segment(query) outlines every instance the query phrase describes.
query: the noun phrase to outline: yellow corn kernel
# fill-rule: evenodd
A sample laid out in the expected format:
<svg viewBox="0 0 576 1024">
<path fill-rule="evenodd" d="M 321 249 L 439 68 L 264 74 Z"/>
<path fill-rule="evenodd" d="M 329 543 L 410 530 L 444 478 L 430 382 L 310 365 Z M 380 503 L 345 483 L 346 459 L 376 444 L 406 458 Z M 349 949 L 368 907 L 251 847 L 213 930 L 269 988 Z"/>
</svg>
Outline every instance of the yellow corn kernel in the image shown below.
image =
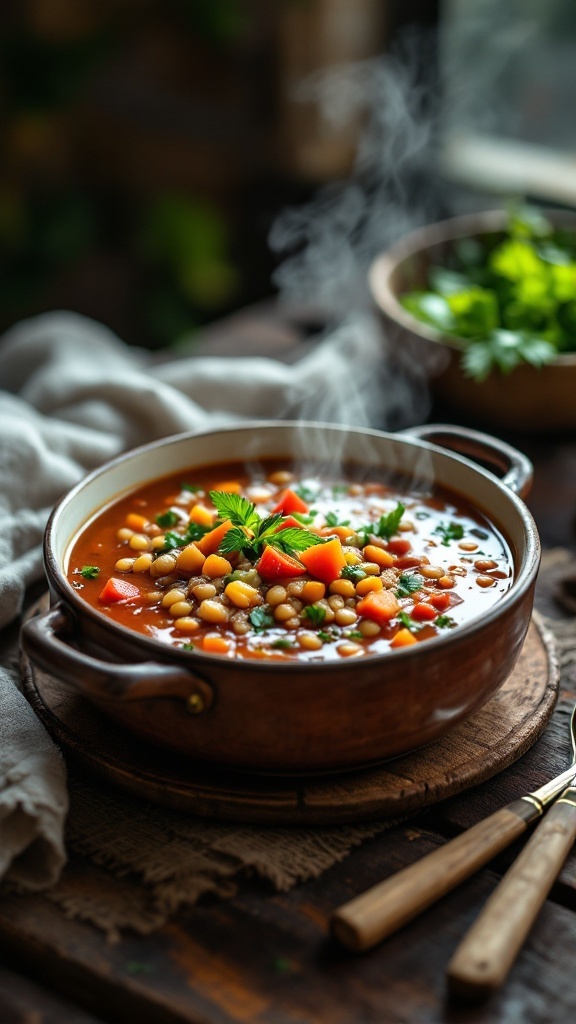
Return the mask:
<svg viewBox="0 0 576 1024">
<path fill-rule="evenodd" d="M 202 553 L 195 543 L 192 542 L 181 550 L 177 557 L 176 564 L 178 570 L 187 573 L 195 574 L 200 573 L 207 557 Z"/>
<path fill-rule="evenodd" d="M 126 516 L 126 526 L 136 532 L 143 532 L 149 524 L 148 518 L 140 514 L 132 512 Z"/>
<path fill-rule="evenodd" d="M 388 568 L 394 564 L 394 556 L 389 552 L 375 545 L 368 544 L 364 549 L 364 555 L 367 561 L 378 564 L 382 568 Z"/>
<path fill-rule="evenodd" d="M 361 597 L 372 591 L 383 590 L 383 580 L 378 576 L 369 576 L 356 583 L 355 594 Z"/>
<path fill-rule="evenodd" d="M 345 551 L 344 555 L 347 565 L 356 565 L 362 562 L 362 558 L 358 553 L 351 551 Z"/>
<path fill-rule="evenodd" d="M 206 575 L 210 578 L 215 578 L 224 576 L 232 572 L 232 565 L 227 559 L 214 553 L 208 556 L 202 566 L 202 575 Z"/>
<path fill-rule="evenodd" d="M 351 580 L 343 579 L 337 579 L 330 584 L 329 589 L 330 594 L 334 595 L 338 595 L 345 598 L 354 596 L 355 590 L 354 584 Z"/>
<path fill-rule="evenodd" d="M 260 602 L 260 594 L 255 588 L 240 580 L 234 580 L 227 585 L 224 592 L 226 597 L 238 608 L 248 608 Z"/>
<path fill-rule="evenodd" d="M 197 503 L 192 508 L 189 515 L 189 520 L 203 526 L 212 526 L 214 519 L 214 514 L 202 504 Z"/>
<path fill-rule="evenodd" d="M 324 597 L 326 589 L 325 584 L 319 581 L 314 581 L 310 580 L 305 583 L 300 594 L 301 599 L 306 603 L 314 603 Z"/>
</svg>

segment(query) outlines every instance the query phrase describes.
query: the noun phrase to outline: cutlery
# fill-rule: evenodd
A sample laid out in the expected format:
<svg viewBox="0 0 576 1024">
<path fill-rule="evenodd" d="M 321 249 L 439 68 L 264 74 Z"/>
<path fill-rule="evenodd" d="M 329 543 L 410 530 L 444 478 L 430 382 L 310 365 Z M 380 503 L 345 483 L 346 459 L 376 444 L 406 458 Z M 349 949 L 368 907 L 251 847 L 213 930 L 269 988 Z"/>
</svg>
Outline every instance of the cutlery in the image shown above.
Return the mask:
<svg viewBox="0 0 576 1024">
<path fill-rule="evenodd" d="M 494 891 L 479 916 L 458 947 L 447 968 L 448 989 L 455 995 L 478 999 L 486 998 L 502 985 L 570 851 L 576 837 L 576 775 L 571 784 L 554 803 L 525 846 Z M 574 712 L 571 722 L 573 750 L 575 741 Z"/>
<path fill-rule="evenodd" d="M 393 933 L 474 873 L 524 833 L 533 822 L 541 818 L 547 808 L 562 794 L 545 835 L 549 835 L 546 859 L 550 867 L 541 885 L 547 884 L 549 874 L 558 871 L 569 848 L 567 831 L 573 830 L 572 822 L 576 822 L 576 789 L 569 784 L 576 782 L 576 705 L 570 719 L 572 763 L 566 771 L 536 790 L 522 796 L 399 872 L 343 905 L 333 913 L 330 924 L 332 934 L 346 947 L 357 952 L 365 951 Z M 463 960 L 451 964 L 451 982 L 456 989 L 463 967 Z M 530 886 L 523 880 L 522 888 L 530 891 L 534 900 L 541 896 L 535 876 Z M 550 819 L 550 811 L 537 831 L 537 843 L 547 842 L 540 832 Z M 488 968 L 482 968 L 482 976 L 489 974 Z M 536 902 L 534 916 L 540 904 Z M 524 919 L 518 908 L 519 918 Z M 552 874 L 550 885 L 556 876 Z M 487 960 L 483 953 L 482 963 Z"/>
</svg>

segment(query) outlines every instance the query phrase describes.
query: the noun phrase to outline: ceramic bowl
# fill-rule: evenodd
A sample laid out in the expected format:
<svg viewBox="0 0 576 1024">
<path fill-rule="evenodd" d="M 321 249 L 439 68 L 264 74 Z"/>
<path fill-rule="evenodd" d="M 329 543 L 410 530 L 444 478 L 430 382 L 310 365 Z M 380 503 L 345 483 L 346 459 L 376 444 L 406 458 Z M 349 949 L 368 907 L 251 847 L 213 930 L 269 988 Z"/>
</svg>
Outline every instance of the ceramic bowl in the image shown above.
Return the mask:
<svg viewBox="0 0 576 1024">
<path fill-rule="evenodd" d="M 518 451 L 481 434 L 448 427 L 427 427 L 411 434 L 394 434 L 325 424 L 256 422 L 170 438 L 129 452 L 87 476 L 55 507 L 45 534 L 45 562 L 52 600 L 51 610 L 24 625 L 21 642 L 29 658 L 145 740 L 198 759 L 254 771 L 300 773 L 346 769 L 394 757 L 438 738 L 485 703 L 507 678 L 519 654 L 530 621 L 540 548 L 534 521 L 521 498 L 531 480 L 531 466 Z M 312 663 L 236 660 L 202 652 L 177 650 L 113 622 L 85 602 L 65 577 L 72 541 L 90 516 L 117 496 L 161 475 L 223 462 L 290 456 L 298 466 L 312 457 L 316 466 L 352 461 L 435 482 L 464 496 L 502 530 L 514 556 L 515 578 L 510 590 L 485 614 L 432 641 L 360 659 Z M 489 460 L 496 473 L 480 468 L 468 456 Z"/>
<path fill-rule="evenodd" d="M 425 288 L 429 265 L 442 265 L 457 240 L 503 234 L 508 214 L 501 209 L 447 219 L 414 231 L 376 258 L 370 269 L 369 278 L 371 292 L 382 314 L 388 333 L 401 360 L 404 349 L 408 351 L 408 362 L 421 361 L 430 367 L 433 393 L 464 418 L 496 428 L 526 431 L 560 431 L 576 429 L 576 353 L 559 355 L 553 363 L 537 369 L 524 363 L 507 375 L 494 371 L 485 382 L 479 383 L 465 376 L 459 366 L 463 344 L 460 340 L 418 320 L 401 305 L 400 296 L 412 290 Z M 576 229 L 576 217 L 568 212 L 547 215 L 553 224 Z"/>
</svg>

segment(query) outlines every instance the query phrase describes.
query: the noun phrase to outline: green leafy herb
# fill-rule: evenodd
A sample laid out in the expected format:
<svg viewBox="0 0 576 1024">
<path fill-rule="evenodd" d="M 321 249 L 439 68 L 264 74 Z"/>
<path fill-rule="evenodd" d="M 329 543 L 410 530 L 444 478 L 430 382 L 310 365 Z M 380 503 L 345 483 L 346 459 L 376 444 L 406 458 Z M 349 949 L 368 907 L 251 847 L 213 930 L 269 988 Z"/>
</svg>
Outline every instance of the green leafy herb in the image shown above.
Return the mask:
<svg viewBox="0 0 576 1024">
<path fill-rule="evenodd" d="M 300 513 L 295 512 L 291 513 L 292 517 L 303 525 L 311 525 L 318 514 L 318 510 L 311 509 L 308 514 Z"/>
<path fill-rule="evenodd" d="M 170 531 L 165 534 L 163 548 L 158 551 L 158 554 L 181 547 L 198 540 L 210 530 L 210 527 L 200 525 L 194 522 L 187 523 L 186 531 L 182 534 Z"/>
<path fill-rule="evenodd" d="M 314 501 L 317 491 L 311 489 L 311 488 L 304 485 L 299 485 L 294 489 L 294 493 L 296 493 L 302 500 L 308 504 Z"/>
<path fill-rule="evenodd" d="M 358 630 L 351 630 L 344 633 L 346 639 L 357 640 L 364 640 L 365 638 L 363 634 Z"/>
<path fill-rule="evenodd" d="M 330 527 L 343 526 L 350 526 L 350 520 L 340 520 L 336 513 L 329 511 L 326 516 L 326 525 Z"/>
<path fill-rule="evenodd" d="M 401 598 L 410 596 L 422 588 L 425 582 L 423 577 L 417 573 L 410 573 L 404 572 L 399 576 L 398 583 L 395 593 L 397 597 Z"/>
<path fill-rule="evenodd" d="M 398 613 L 397 618 L 401 625 L 409 630 L 413 633 L 419 632 L 422 628 L 422 624 L 417 622 L 407 613 L 402 610 Z"/>
<path fill-rule="evenodd" d="M 96 579 L 100 572 L 100 568 L 96 566 L 90 565 L 85 565 L 79 570 L 82 577 L 86 579 Z"/>
<path fill-rule="evenodd" d="M 190 484 L 183 481 L 180 485 L 182 491 L 186 491 L 190 492 L 195 493 L 202 490 L 201 485 L 194 484 Z"/>
<path fill-rule="evenodd" d="M 293 527 L 277 530 L 286 517 L 274 512 L 263 520 L 256 511 L 255 506 L 242 496 L 230 493 L 211 491 L 210 496 L 215 506 L 220 519 L 227 519 L 234 524 L 222 540 L 219 549 L 222 554 L 239 551 L 252 561 L 256 561 L 266 544 L 270 545 L 290 555 L 304 550 L 313 545 L 324 542 L 323 539 L 303 528 Z"/>
<path fill-rule="evenodd" d="M 191 642 L 190 642 L 183 644 L 181 647 L 182 650 L 187 650 L 187 651 L 195 649 L 195 645 Z"/>
<path fill-rule="evenodd" d="M 493 372 L 508 373 L 523 362 L 540 367 L 554 360 L 561 351 L 576 351 L 576 234 L 555 229 L 539 209 L 518 206 L 510 211 L 507 227 L 500 237 L 492 235 L 463 239 L 454 244 L 447 266 L 432 266 L 428 271 L 427 290 L 410 292 L 401 297 L 402 304 L 414 317 L 461 342 L 463 373 L 478 381 L 484 380 Z"/>
<path fill-rule="evenodd" d="M 356 583 L 365 578 L 367 574 L 364 571 L 359 565 L 347 565 L 341 570 L 340 577 Z"/>
<path fill-rule="evenodd" d="M 294 642 L 288 639 L 284 638 L 278 638 L 271 643 L 270 647 L 274 649 L 291 649 L 297 646 Z"/>
<path fill-rule="evenodd" d="M 454 540 L 460 540 L 464 535 L 464 530 L 462 524 L 454 522 L 447 523 L 441 522 L 436 527 L 432 533 L 441 537 L 443 546 L 449 546 L 450 542 Z"/>
<path fill-rule="evenodd" d="M 323 643 L 327 643 L 332 641 L 336 638 L 334 632 L 321 630 L 316 633 L 318 637 Z"/>
<path fill-rule="evenodd" d="M 169 528 L 175 526 L 179 521 L 179 516 L 173 510 L 169 510 L 156 516 L 156 523 L 163 528 Z"/>
<path fill-rule="evenodd" d="M 387 514 L 383 514 L 380 518 L 377 523 L 368 524 L 360 527 L 357 532 L 366 536 L 374 535 L 388 540 L 397 532 L 403 515 L 405 511 L 405 505 L 399 502 L 394 510 Z"/>
<path fill-rule="evenodd" d="M 439 628 L 452 628 L 456 626 L 455 620 L 451 617 L 444 614 L 439 616 L 435 619 L 434 624 Z"/>
<path fill-rule="evenodd" d="M 264 606 L 260 606 L 255 608 L 250 612 L 249 617 L 251 624 L 256 632 L 261 632 L 273 627 L 275 625 L 275 621 L 272 612 Z"/>
<path fill-rule="evenodd" d="M 303 617 L 309 619 L 314 626 L 321 626 L 324 621 L 326 614 L 326 610 L 323 606 L 316 604 L 312 604 L 304 607 L 302 614 Z"/>
</svg>

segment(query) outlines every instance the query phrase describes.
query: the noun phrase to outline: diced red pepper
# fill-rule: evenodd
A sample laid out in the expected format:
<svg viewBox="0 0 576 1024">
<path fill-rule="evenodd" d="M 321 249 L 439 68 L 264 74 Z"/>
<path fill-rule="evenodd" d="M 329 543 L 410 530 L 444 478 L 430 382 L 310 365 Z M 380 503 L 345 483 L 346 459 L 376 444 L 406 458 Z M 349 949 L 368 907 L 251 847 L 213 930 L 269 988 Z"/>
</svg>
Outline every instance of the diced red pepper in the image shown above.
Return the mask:
<svg viewBox="0 0 576 1024">
<path fill-rule="evenodd" d="M 267 544 L 259 560 L 256 564 L 256 569 L 261 578 L 266 582 L 270 582 L 274 580 L 285 579 L 305 574 L 306 570 L 303 564 L 280 550 L 275 548 Z"/>
<path fill-rule="evenodd" d="M 450 594 L 445 592 L 437 592 L 439 593 L 434 593 L 428 598 L 428 602 L 439 611 L 442 612 L 446 611 L 450 606 L 452 602 Z"/>
<path fill-rule="evenodd" d="M 302 523 L 297 520 L 292 516 L 288 514 L 276 528 L 276 532 L 286 529 L 293 528 L 303 529 Z"/>
<path fill-rule="evenodd" d="M 272 510 L 273 513 L 280 513 L 288 515 L 295 512 L 304 514 L 309 511 L 309 507 L 292 489 L 287 489 L 282 494 L 277 504 Z"/>
<path fill-rule="evenodd" d="M 400 607 L 397 598 L 391 590 L 383 589 L 382 590 L 370 591 L 360 600 L 356 606 L 356 611 L 359 615 L 370 619 L 376 622 L 380 625 L 385 625 L 397 615 Z"/>
<path fill-rule="evenodd" d="M 99 595 L 99 599 L 101 603 L 110 604 L 134 599 L 140 596 L 140 592 L 139 588 L 126 579 L 111 577 L 107 582 Z"/>
<path fill-rule="evenodd" d="M 413 619 L 423 622 L 428 621 L 432 621 L 438 616 L 438 610 L 430 604 L 426 602 L 420 602 L 415 604 L 410 614 Z"/>
</svg>

